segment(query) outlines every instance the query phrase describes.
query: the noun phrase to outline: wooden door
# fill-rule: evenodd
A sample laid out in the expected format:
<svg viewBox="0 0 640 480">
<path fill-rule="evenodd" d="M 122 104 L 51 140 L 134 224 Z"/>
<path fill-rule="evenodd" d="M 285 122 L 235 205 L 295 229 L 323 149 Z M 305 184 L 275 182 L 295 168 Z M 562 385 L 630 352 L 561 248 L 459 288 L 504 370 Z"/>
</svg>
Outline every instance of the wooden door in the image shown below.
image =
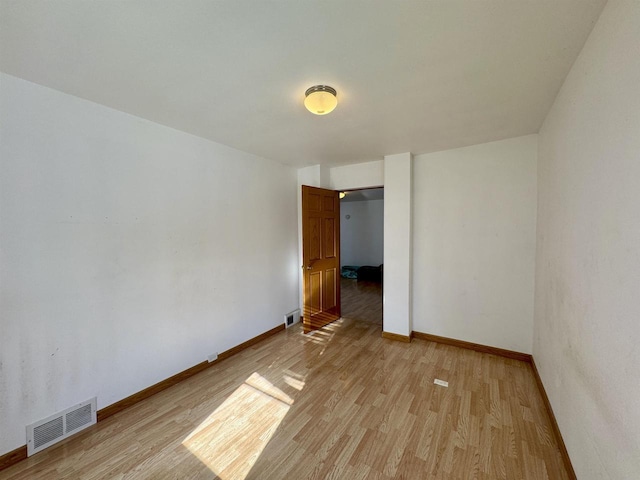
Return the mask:
<svg viewBox="0 0 640 480">
<path fill-rule="evenodd" d="M 339 192 L 335 191 L 306 186 L 302 186 L 302 226 L 303 248 L 303 290 L 304 302 L 303 323 L 305 332 L 317 329 L 339 318 L 341 314 L 340 303 L 340 212 Z"/>
</svg>

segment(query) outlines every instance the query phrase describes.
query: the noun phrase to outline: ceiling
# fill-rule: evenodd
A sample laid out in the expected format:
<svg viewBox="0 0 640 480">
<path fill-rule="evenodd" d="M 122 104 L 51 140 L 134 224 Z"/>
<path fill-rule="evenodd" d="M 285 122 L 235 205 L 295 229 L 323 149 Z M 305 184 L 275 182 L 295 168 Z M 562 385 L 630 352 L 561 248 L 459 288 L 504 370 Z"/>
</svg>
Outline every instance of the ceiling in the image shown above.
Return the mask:
<svg viewBox="0 0 640 480">
<path fill-rule="evenodd" d="M 418 154 L 475 144 L 537 132 L 562 83 L 607 0 L 428 0 L 406 1 L 372 0 L 241 0 L 158 0 L 110 1 L 58 0 L 54 1 L 0 0 L 0 69 L 6 73 L 117 109 L 134 115 L 295 167 L 316 164 L 337 165 L 378 159 L 387 154 L 407 152 Z M 304 90 L 314 84 L 329 84 L 338 90 L 339 107 L 328 116 L 314 116 L 303 108 Z"/>
</svg>

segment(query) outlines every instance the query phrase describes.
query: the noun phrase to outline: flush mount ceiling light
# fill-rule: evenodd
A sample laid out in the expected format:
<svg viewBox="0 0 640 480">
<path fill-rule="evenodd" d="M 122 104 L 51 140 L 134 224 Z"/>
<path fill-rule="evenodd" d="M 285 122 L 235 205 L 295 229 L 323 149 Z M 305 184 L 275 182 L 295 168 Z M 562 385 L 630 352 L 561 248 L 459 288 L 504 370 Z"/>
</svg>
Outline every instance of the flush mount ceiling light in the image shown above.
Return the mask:
<svg viewBox="0 0 640 480">
<path fill-rule="evenodd" d="M 304 105 L 311 113 L 318 115 L 324 115 L 329 113 L 334 110 L 337 105 L 336 90 L 330 86 L 322 85 L 317 85 L 306 89 Z"/>
</svg>

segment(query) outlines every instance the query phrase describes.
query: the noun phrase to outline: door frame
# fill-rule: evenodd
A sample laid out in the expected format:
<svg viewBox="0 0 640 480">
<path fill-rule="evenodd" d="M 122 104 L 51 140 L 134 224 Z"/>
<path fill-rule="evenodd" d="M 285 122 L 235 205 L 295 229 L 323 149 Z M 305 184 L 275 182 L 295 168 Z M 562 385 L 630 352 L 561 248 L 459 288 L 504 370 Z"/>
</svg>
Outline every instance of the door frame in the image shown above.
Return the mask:
<svg viewBox="0 0 640 480">
<path fill-rule="evenodd" d="M 373 190 L 380 189 L 384 190 L 384 185 L 380 185 L 378 186 L 362 187 L 346 189 L 337 190 L 337 191 L 346 193 L 367 190 Z M 384 309 L 383 307 L 382 322 L 382 331 L 384 331 Z M 384 280 L 381 284 L 383 298 L 384 300 Z M 383 217 L 383 238 L 384 236 L 384 215 Z M 384 266 L 384 247 L 383 250 L 383 259 L 382 263 Z M 342 248 L 342 245 L 339 246 Z M 384 202 L 384 197 L 383 200 Z"/>
<path fill-rule="evenodd" d="M 299 228 L 299 260 L 301 267 L 299 281 L 300 302 L 301 320 L 304 315 L 305 276 L 304 267 L 304 254 L 303 250 L 304 240 L 304 230 L 302 224 L 302 187 L 312 185 L 300 184 L 298 197 L 299 203 L 298 214 Z M 350 192 L 366 190 L 381 189 L 385 188 L 384 184 L 372 186 L 340 189 L 324 189 L 327 190 L 332 190 L 336 192 Z M 339 310 L 341 313 L 341 297 L 338 293 Z M 338 236 L 338 249 L 342 248 L 340 244 L 341 240 L 340 236 Z M 384 310 L 383 308 L 382 329 L 384 332 Z M 382 284 L 383 297 L 384 299 L 384 281 Z M 384 248 L 383 250 L 383 265 L 384 263 Z M 338 289 L 340 287 L 338 281 Z M 316 188 L 323 188 L 321 187 L 313 187 Z"/>
</svg>

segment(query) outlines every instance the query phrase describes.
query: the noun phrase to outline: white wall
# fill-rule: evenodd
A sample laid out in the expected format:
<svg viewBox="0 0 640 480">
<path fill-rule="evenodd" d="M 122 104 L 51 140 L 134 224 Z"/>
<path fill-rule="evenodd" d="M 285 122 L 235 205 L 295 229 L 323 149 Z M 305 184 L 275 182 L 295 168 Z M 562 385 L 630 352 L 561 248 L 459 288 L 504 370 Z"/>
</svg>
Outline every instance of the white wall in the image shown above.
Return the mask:
<svg viewBox="0 0 640 480">
<path fill-rule="evenodd" d="M 365 188 L 384 186 L 384 164 L 383 160 L 374 161 L 340 166 L 330 168 L 329 173 L 330 188 L 336 190 L 360 189 Z"/>
<path fill-rule="evenodd" d="M 296 240 L 296 175 L 293 169 L 55 91 L 6 75 L 0 76 L 1 159 L 0 202 L 0 455 L 25 444 L 25 425 L 97 394 L 99 409 L 206 359 L 206 354 L 223 351 L 280 324 L 298 302 L 298 270 Z"/>
<path fill-rule="evenodd" d="M 327 166 L 321 165 L 311 165 L 313 166 L 304 167 L 297 170 L 298 186 L 304 185 L 322 188 L 330 188 L 330 170 Z"/>
<path fill-rule="evenodd" d="M 558 96 L 540 131 L 538 182 L 539 188 L 535 320 L 533 353 L 578 477 L 582 480 L 639 478 L 640 464 L 640 2 L 609 0 Z"/>
<path fill-rule="evenodd" d="M 383 263 L 384 210 L 384 200 L 354 201 L 340 201 L 341 219 L 340 233 L 341 237 L 341 265 L 368 266 L 377 266 Z M 347 214 L 350 218 L 346 218 Z"/>
<path fill-rule="evenodd" d="M 414 157 L 413 276 L 413 330 L 528 353 L 532 350 L 536 204 L 536 172 L 537 134 L 511 139 Z"/>
<path fill-rule="evenodd" d="M 412 314 L 411 301 L 412 287 L 412 206 L 413 160 L 411 152 L 385 156 L 384 163 L 385 196 L 384 207 L 384 256 L 385 262 L 383 274 L 384 289 L 383 296 L 383 331 L 409 337 L 412 330 Z"/>
</svg>

